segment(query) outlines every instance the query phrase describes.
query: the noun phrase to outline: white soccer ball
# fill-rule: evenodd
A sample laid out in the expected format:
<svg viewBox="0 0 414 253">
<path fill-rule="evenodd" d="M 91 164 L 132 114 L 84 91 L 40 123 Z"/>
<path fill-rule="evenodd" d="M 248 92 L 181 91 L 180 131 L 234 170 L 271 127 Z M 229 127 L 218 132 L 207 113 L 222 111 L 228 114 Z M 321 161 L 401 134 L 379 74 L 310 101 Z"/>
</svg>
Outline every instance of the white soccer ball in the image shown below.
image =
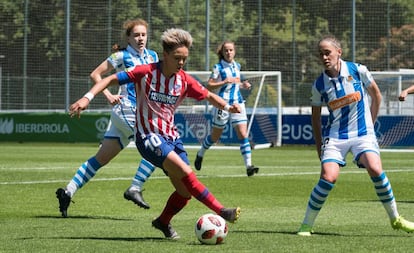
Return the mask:
<svg viewBox="0 0 414 253">
<path fill-rule="evenodd" d="M 206 244 L 213 245 L 222 243 L 227 235 L 228 229 L 226 221 L 220 216 L 215 214 L 210 213 L 201 216 L 197 221 L 195 227 L 195 232 L 196 236 L 201 243 Z"/>
</svg>

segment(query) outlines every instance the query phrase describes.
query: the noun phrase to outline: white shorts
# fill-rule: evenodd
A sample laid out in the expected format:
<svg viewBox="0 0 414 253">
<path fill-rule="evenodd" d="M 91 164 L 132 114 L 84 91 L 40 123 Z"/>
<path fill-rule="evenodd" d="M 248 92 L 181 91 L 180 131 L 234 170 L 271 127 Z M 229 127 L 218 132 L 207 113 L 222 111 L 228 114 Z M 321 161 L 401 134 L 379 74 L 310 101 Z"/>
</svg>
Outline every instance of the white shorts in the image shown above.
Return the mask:
<svg viewBox="0 0 414 253">
<path fill-rule="evenodd" d="M 321 151 L 322 151 L 321 158 L 322 163 L 331 162 L 335 162 L 342 166 L 346 166 L 346 156 L 350 151 L 353 155 L 353 162 L 360 167 L 364 167 L 358 163 L 360 157 L 363 153 L 368 152 L 374 152 L 380 154 L 379 148 L 376 137 L 372 135 L 366 135 L 360 137 L 349 139 L 340 139 L 325 137 L 323 143 Z"/>
<path fill-rule="evenodd" d="M 241 109 L 241 113 L 230 113 L 226 111 L 214 107 L 212 111 L 212 123 L 213 127 L 220 128 L 224 128 L 228 121 L 231 120 L 232 127 L 233 126 L 243 123 L 247 123 L 247 117 L 244 103 L 240 104 L 239 104 Z"/>
<path fill-rule="evenodd" d="M 104 136 L 105 139 L 117 139 L 122 149 L 128 145 L 134 138 L 135 115 L 135 107 L 127 106 L 123 104 L 117 104 L 112 109 L 110 118 L 110 122 Z"/>
</svg>

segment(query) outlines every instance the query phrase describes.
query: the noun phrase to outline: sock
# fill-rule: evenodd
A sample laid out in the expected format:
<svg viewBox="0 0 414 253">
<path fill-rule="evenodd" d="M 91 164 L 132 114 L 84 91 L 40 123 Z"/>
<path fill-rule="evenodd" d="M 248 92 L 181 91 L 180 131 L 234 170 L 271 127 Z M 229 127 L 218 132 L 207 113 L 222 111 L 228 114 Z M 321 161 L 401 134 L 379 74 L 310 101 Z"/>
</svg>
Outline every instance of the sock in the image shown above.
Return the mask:
<svg viewBox="0 0 414 253">
<path fill-rule="evenodd" d="M 243 157 L 246 168 L 247 168 L 252 165 L 251 156 L 251 146 L 248 138 L 245 138 L 240 141 L 240 150 L 242 157 Z"/>
<path fill-rule="evenodd" d="M 330 191 L 334 188 L 334 184 L 331 183 L 320 178 L 318 182 L 311 193 L 306 211 L 305 216 L 303 223 L 308 225 L 312 227 L 314 223 L 316 218 L 324 204 L 328 196 Z"/>
<path fill-rule="evenodd" d="M 140 163 L 136 173 L 132 181 L 131 186 L 131 187 L 135 188 L 140 191 L 141 191 L 143 185 L 155 170 L 155 166 L 151 163 L 144 159 L 142 159 Z"/>
<path fill-rule="evenodd" d="M 221 209 L 224 207 L 215 197 L 197 178 L 194 172 L 191 172 L 190 174 L 186 176 L 181 179 L 187 189 L 191 194 L 193 196 L 209 208 L 218 214 L 220 214 Z"/>
<path fill-rule="evenodd" d="M 170 196 L 164 209 L 159 217 L 160 221 L 165 225 L 169 224 L 174 215 L 176 214 L 184 208 L 187 204 L 191 198 L 185 198 L 180 195 L 175 191 Z"/>
<path fill-rule="evenodd" d="M 93 177 L 94 177 L 98 170 L 102 167 L 96 159 L 95 157 L 91 157 L 90 159 L 85 162 L 80 166 L 70 182 L 69 183 L 66 188 L 66 192 L 69 193 L 70 197 L 74 197 L 73 196 L 77 190 L 81 188 Z"/>
<path fill-rule="evenodd" d="M 203 157 L 205 153 L 214 143 L 211 138 L 211 135 L 208 135 L 204 140 L 202 144 L 202 145 L 201 149 L 197 152 L 197 155 Z"/>
<path fill-rule="evenodd" d="M 371 177 L 371 179 L 375 186 L 375 190 L 378 197 L 382 203 L 390 219 L 393 219 L 399 216 L 397 209 L 396 201 L 394 197 L 392 188 L 387 176 L 386 175 L 384 171 L 380 176 L 376 177 Z"/>
</svg>

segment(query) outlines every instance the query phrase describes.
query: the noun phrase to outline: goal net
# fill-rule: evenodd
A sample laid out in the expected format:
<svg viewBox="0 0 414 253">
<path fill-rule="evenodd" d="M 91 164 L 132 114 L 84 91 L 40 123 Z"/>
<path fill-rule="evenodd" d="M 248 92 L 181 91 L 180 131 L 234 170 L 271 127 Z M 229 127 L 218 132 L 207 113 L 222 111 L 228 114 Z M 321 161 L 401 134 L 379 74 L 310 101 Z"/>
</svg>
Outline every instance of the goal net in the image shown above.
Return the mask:
<svg viewBox="0 0 414 253">
<path fill-rule="evenodd" d="M 414 94 L 408 95 L 404 102 L 399 101 L 399 95 L 402 90 L 414 84 L 414 70 L 404 69 L 397 71 L 387 71 L 371 72 L 381 91 L 382 97 L 382 102 L 378 119 L 375 126 L 379 145 L 383 148 L 386 147 L 414 147 Z"/>
<path fill-rule="evenodd" d="M 248 129 L 249 139 L 253 148 L 260 148 L 281 145 L 282 114 L 281 111 L 281 72 L 277 71 L 241 71 L 243 78 L 248 79 L 252 86 L 251 90 L 241 90 L 245 102 L 248 119 Z M 205 101 L 199 102 L 188 99 L 177 109 L 176 124 L 185 143 L 196 145 L 200 145 L 205 137 L 211 132 L 211 114 L 212 106 Z M 225 127 L 219 143 L 215 147 L 239 147 L 239 142 L 232 126 L 228 123 Z M 201 83 L 205 86 L 211 73 L 210 71 L 187 71 Z"/>
</svg>

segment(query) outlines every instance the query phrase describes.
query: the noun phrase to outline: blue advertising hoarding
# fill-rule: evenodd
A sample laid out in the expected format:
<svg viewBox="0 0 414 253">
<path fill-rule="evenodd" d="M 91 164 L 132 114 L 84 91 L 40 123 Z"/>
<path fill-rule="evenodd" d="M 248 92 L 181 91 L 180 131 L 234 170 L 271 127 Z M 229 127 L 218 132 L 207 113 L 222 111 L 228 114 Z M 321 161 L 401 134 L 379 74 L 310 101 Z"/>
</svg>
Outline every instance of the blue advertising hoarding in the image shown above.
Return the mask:
<svg viewBox="0 0 414 253">
<path fill-rule="evenodd" d="M 109 113 L 84 113 L 81 118 L 70 118 L 66 113 L 0 113 L 0 141 L 37 142 L 99 142 L 102 138 L 109 121 Z M 375 128 L 380 147 L 414 147 L 414 116 L 379 116 Z M 211 114 L 176 114 L 175 119 L 177 128 L 185 144 L 200 144 L 206 135 L 211 132 Z M 288 144 L 309 145 L 314 144 L 310 115 L 282 115 L 282 144 Z M 277 114 L 256 114 L 253 121 L 249 138 L 252 144 L 275 143 L 277 138 Z M 237 135 L 229 123 L 225 128 L 220 140 L 220 144 L 238 144 Z M 323 122 L 327 121 L 327 116 L 323 116 Z"/>
</svg>

